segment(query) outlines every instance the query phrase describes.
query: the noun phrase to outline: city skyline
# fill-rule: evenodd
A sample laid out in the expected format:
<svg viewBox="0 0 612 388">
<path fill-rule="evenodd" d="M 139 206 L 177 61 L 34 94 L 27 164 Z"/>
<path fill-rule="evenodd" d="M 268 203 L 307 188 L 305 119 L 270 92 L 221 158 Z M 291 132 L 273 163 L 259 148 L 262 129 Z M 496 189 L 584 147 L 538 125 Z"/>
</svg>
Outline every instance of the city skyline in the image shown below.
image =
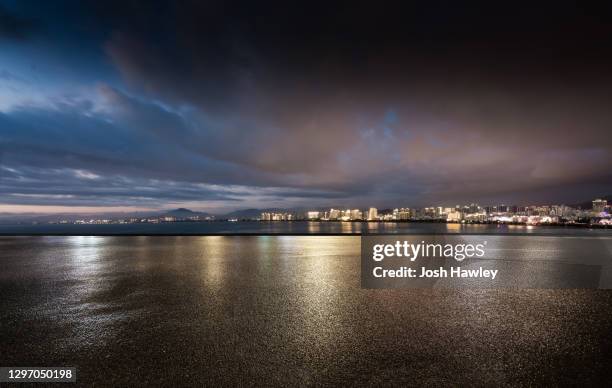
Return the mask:
<svg viewBox="0 0 612 388">
<path fill-rule="evenodd" d="M 556 224 L 592 226 L 612 226 L 612 205 L 606 197 L 593 199 L 590 203 L 572 204 L 507 205 L 503 204 L 482 206 L 475 203 L 451 206 L 430 206 L 421 208 L 405 206 L 380 209 L 373 207 L 363 209 L 340 206 L 328 208 L 302 208 L 284 209 L 280 208 L 260 209 L 244 209 L 225 214 L 213 214 L 184 208 L 170 209 L 154 212 L 116 213 L 102 214 L 97 217 L 91 214 L 87 215 L 75 213 L 60 215 L 55 218 L 11 218 L 11 214 L 0 214 L 0 223 L 12 223 L 91 224 L 161 223 L 186 221 L 193 222 L 226 221 L 328 221 L 423 221 L 459 223 L 503 223 L 535 225 L 544 224 Z"/>
<path fill-rule="evenodd" d="M 31 214 L 149 212 L 182 207 L 218 214 L 249 208 L 322 208 L 335 203 L 359 208 L 468 203 L 572 203 L 612 194 L 612 117 L 609 113 L 612 57 L 612 27 L 605 17 L 609 6 L 580 5 L 567 2 L 507 6 L 503 12 L 485 2 L 465 5 L 430 1 L 390 13 L 395 6 L 356 2 L 347 5 L 312 2 L 299 5 L 277 2 L 267 6 L 222 2 L 19 2 L 0 0 L 0 213 Z"/>
</svg>

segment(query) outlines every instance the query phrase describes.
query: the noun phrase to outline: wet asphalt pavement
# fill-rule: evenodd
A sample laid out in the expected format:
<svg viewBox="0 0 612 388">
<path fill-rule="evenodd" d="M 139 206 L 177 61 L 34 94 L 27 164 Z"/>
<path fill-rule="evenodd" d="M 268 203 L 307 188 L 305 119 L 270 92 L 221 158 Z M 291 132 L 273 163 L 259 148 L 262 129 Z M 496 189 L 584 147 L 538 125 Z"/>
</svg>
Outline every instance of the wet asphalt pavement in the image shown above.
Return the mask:
<svg viewBox="0 0 612 388">
<path fill-rule="evenodd" d="M 252 237 L 0 237 L 0 366 L 77 366 L 79 385 L 111 386 L 250 385 L 335 385 L 476 386 L 603 385 L 612 378 L 612 290 L 445 290 L 423 289 L 399 290 L 361 290 L 359 282 L 359 236 L 262 236 Z"/>
</svg>

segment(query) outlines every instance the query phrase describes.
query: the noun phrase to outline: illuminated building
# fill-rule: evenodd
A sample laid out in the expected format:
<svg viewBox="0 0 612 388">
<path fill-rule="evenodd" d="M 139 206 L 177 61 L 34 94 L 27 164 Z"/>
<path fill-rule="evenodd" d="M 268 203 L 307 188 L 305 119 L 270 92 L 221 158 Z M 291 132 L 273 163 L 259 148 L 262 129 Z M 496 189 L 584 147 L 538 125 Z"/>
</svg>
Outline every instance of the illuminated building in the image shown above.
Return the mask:
<svg viewBox="0 0 612 388">
<path fill-rule="evenodd" d="M 283 213 L 263 212 L 265 213 L 261 213 L 261 215 L 260 220 L 265 221 L 290 221 L 294 219 L 293 215 L 289 213 Z"/>
<path fill-rule="evenodd" d="M 447 222 L 460 222 L 462 218 L 462 216 L 461 212 L 457 211 L 454 211 L 447 214 Z"/>
<path fill-rule="evenodd" d="M 599 213 L 604 212 L 605 209 L 607 205 L 607 200 L 603 199 L 596 199 L 592 201 L 592 209 L 594 213 Z"/>
<path fill-rule="evenodd" d="M 410 209 L 406 208 L 400 208 L 397 214 L 397 219 L 400 220 L 409 220 L 411 214 Z"/>
<path fill-rule="evenodd" d="M 378 218 L 378 213 L 377 208 L 371 207 L 368 211 L 368 215 L 367 219 L 371 221 L 373 220 L 377 220 Z"/>
<path fill-rule="evenodd" d="M 336 220 L 340 218 L 341 216 L 340 211 L 332 208 L 329 213 L 329 219 L 332 220 Z"/>
<path fill-rule="evenodd" d="M 311 211 L 307 212 L 307 218 L 312 220 L 320 218 L 319 217 L 319 212 L 317 211 Z"/>
</svg>

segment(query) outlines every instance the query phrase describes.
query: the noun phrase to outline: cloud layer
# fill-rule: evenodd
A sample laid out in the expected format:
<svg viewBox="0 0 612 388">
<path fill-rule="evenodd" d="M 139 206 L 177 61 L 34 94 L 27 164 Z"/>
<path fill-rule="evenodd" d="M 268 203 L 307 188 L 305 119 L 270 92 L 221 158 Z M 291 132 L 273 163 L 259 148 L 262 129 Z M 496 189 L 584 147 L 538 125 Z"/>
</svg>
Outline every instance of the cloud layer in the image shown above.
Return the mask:
<svg viewBox="0 0 612 388">
<path fill-rule="evenodd" d="M 466 201 L 505 202 L 577 201 L 612 191 L 612 153 L 609 72 L 612 30 L 598 12 L 580 10 L 558 3 L 553 17 L 544 19 L 549 9 L 535 7 L 526 15 L 520 7 L 500 15 L 485 7 L 417 6 L 403 12 L 362 4 L 346 7 L 316 5 L 260 5 L 188 2 L 141 6 L 121 3 L 71 9 L 69 26 L 92 20 L 79 36 L 67 37 L 59 19 L 46 20 L 29 9 L 1 10 L 1 18 L 13 21 L 4 43 L 7 50 L 6 68 L 0 68 L 0 202 L 7 205 L 112 206 L 167 207 L 182 203 L 205 209 L 342 204 L 349 206 L 413 206 Z M 57 53 L 66 52 L 66 64 L 74 64 L 70 48 L 81 42 L 93 58 L 103 58 L 104 66 L 79 58 L 84 67 L 65 79 L 45 72 L 45 64 L 58 64 Z M 45 38 L 59 43 L 52 54 L 41 47 Z M 30 19 L 40 21 L 34 32 L 22 32 Z M 35 59 L 43 59 L 31 68 L 16 66 Z"/>
</svg>

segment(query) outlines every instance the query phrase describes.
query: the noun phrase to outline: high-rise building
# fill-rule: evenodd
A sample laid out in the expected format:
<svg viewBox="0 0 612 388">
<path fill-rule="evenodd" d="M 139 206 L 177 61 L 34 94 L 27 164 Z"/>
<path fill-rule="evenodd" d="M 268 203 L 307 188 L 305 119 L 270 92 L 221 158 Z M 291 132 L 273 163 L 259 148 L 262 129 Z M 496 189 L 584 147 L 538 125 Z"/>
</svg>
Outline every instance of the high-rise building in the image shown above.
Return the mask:
<svg viewBox="0 0 612 388">
<path fill-rule="evenodd" d="M 436 214 L 436 209 L 433 207 L 428 207 L 424 208 L 424 216 L 429 219 L 435 218 Z"/>
<path fill-rule="evenodd" d="M 367 219 L 370 221 L 377 220 L 378 218 L 378 213 L 377 208 L 371 207 L 368 211 L 368 215 Z"/>
<path fill-rule="evenodd" d="M 332 220 L 336 220 L 340 218 L 341 216 L 341 214 L 339 210 L 337 209 L 335 209 L 331 208 L 329 214 L 329 219 Z"/>
<path fill-rule="evenodd" d="M 607 200 L 603 199 L 596 199 L 592 201 L 592 208 L 593 212 L 598 213 L 602 212 L 604 211 L 606 206 L 607 206 Z"/>
<path fill-rule="evenodd" d="M 294 219 L 293 215 L 289 213 L 281 213 L 267 212 L 263 212 L 265 213 L 261 213 L 261 215 L 260 220 L 265 221 L 290 221 Z"/>
<path fill-rule="evenodd" d="M 321 216 L 320 215 L 318 211 L 308 211 L 307 214 L 307 218 L 310 219 L 317 219 Z"/>
<path fill-rule="evenodd" d="M 450 222 L 457 222 L 461 221 L 462 217 L 462 216 L 461 212 L 457 211 L 453 211 L 453 212 L 447 214 L 447 221 Z"/>
<path fill-rule="evenodd" d="M 362 215 L 362 211 L 358 210 L 359 209 L 355 209 L 350 211 L 350 219 L 353 220 L 360 220 L 363 218 Z"/>
<path fill-rule="evenodd" d="M 397 215 L 398 218 L 396 219 L 401 220 L 409 220 L 411 215 L 410 209 L 406 208 L 400 208 Z"/>
</svg>

